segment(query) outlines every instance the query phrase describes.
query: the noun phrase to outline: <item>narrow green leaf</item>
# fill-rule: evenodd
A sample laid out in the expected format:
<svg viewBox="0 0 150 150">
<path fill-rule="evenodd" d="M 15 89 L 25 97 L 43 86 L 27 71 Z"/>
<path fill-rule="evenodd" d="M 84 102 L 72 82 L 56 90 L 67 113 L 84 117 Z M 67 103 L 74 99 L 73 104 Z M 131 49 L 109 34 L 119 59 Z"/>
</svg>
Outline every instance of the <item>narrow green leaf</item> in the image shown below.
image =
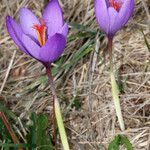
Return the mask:
<svg viewBox="0 0 150 150">
<path fill-rule="evenodd" d="M 27 148 L 28 146 L 27 144 L 14 144 L 14 143 L 0 143 L 0 147 L 2 147 L 5 148 L 5 150 L 6 150 L 6 148 L 9 148 L 9 150 L 10 150 L 10 148 L 17 148 L 18 149 L 19 147 L 22 147 L 22 148 Z M 12 150 L 12 149 L 11 149 Z"/>
<path fill-rule="evenodd" d="M 0 102 L 0 111 L 4 113 L 5 113 L 5 114 L 7 117 L 7 119 L 11 119 L 15 121 L 15 123 L 17 119 L 18 120 L 16 115 L 10 110 L 6 107 L 4 103 Z"/>
<path fill-rule="evenodd" d="M 114 104 L 115 108 L 119 123 L 121 130 L 124 131 L 125 129 L 124 121 L 123 118 L 121 108 L 119 96 L 119 91 L 117 83 L 115 77 L 113 70 L 112 69 L 110 73 L 111 79 L 112 93 Z"/>
<path fill-rule="evenodd" d="M 74 56 L 70 61 L 69 63 L 64 66 L 65 72 L 65 73 L 74 65 L 82 58 L 87 54 L 91 52 L 93 49 L 94 48 L 90 47 L 92 43 L 91 41 L 88 41 L 78 50 L 77 51 L 74 55 Z"/>
<path fill-rule="evenodd" d="M 144 37 L 144 40 L 149 52 L 150 52 L 150 45 L 147 39 L 147 38 L 144 33 L 143 30 L 141 30 Z"/>
</svg>

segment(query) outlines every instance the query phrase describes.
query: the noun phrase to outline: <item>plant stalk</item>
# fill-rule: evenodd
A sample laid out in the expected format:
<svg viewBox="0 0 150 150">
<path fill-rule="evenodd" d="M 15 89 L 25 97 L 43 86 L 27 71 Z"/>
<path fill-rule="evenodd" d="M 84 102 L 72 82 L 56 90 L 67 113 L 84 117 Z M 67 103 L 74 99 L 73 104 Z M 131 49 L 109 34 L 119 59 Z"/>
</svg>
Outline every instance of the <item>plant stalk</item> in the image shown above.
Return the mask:
<svg viewBox="0 0 150 150">
<path fill-rule="evenodd" d="M 118 116 L 119 125 L 122 131 L 126 130 L 125 129 L 124 121 L 123 118 L 121 109 L 119 95 L 119 91 L 117 83 L 115 77 L 114 69 L 113 65 L 114 67 L 113 59 L 113 55 L 112 51 L 113 47 L 113 38 L 108 38 L 108 46 L 109 50 L 110 62 L 110 75 L 111 81 L 112 91 L 112 95 L 115 107 L 117 118 Z"/>
<path fill-rule="evenodd" d="M 53 108 L 55 115 L 56 116 L 52 118 L 56 119 L 58 127 L 59 133 L 60 133 L 60 137 L 62 142 L 63 148 L 65 150 L 70 150 L 69 147 L 69 146 L 66 133 L 64 126 L 62 117 L 61 112 L 61 110 L 58 98 L 57 97 L 55 87 L 53 80 L 52 74 L 51 72 L 51 68 L 48 64 L 48 66 L 46 66 L 46 71 L 48 78 L 48 79 L 51 89 L 53 96 L 53 107 L 55 108 Z M 56 130 L 56 129 L 57 128 L 53 129 Z"/>
</svg>

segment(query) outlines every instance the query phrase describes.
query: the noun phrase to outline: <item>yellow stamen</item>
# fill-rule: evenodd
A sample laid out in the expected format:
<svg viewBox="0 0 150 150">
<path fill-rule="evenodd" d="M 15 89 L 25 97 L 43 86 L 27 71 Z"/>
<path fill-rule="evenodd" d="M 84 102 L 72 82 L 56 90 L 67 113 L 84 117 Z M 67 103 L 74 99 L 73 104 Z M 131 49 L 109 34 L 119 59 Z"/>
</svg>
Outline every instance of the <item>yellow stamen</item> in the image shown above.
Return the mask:
<svg viewBox="0 0 150 150">
<path fill-rule="evenodd" d="M 46 40 L 46 27 L 44 25 L 43 34 L 43 46 L 45 44 Z"/>
<path fill-rule="evenodd" d="M 39 43 L 41 47 L 45 44 L 46 40 L 46 30 L 47 30 L 46 26 L 45 26 L 43 21 L 41 19 L 40 23 L 41 22 L 40 24 L 35 24 L 33 25 L 33 29 L 35 29 L 37 34 L 37 38 Z"/>
<path fill-rule="evenodd" d="M 38 39 L 40 46 L 44 45 L 43 44 L 42 38 L 38 30 L 36 30 Z"/>
</svg>

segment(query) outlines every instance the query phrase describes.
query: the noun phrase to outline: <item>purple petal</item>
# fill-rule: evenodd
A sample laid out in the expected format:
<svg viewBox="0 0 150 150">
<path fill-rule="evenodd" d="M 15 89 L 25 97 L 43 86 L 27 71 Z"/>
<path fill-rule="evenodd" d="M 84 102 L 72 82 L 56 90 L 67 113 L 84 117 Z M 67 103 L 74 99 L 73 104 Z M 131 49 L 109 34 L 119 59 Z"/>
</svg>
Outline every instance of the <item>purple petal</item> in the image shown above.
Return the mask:
<svg viewBox="0 0 150 150">
<path fill-rule="evenodd" d="M 107 5 L 105 0 L 95 0 L 95 5 L 94 3 L 95 8 L 95 12 L 97 21 L 98 21 L 99 25 L 104 32 L 107 33 L 108 33 L 109 29 L 109 17 L 108 12 Z"/>
<path fill-rule="evenodd" d="M 40 24 L 39 20 L 37 18 L 29 9 L 25 8 L 21 8 L 19 12 L 20 14 L 20 24 L 22 29 L 25 34 L 29 35 L 33 38 L 37 39 L 37 34 L 35 29 L 33 29 L 33 26 L 37 24 Z"/>
<path fill-rule="evenodd" d="M 39 57 L 40 47 L 37 43 L 28 36 L 24 34 L 22 36 L 22 42 L 25 48 L 27 49 L 31 56 L 32 57 L 40 61 Z"/>
<path fill-rule="evenodd" d="M 23 45 L 21 41 L 22 35 L 23 33 L 20 26 L 9 16 L 7 16 L 6 19 L 6 24 L 8 32 L 10 36 L 13 40 L 15 43 L 20 49 L 21 50 L 26 53 L 29 54 Z"/>
<path fill-rule="evenodd" d="M 42 18 L 46 25 L 48 29 L 47 28 L 47 33 L 49 37 L 52 36 L 59 31 L 59 29 L 63 26 L 64 22 L 61 8 L 58 2 L 58 0 L 51 0 L 47 6 L 46 7 L 43 13 L 43 17 Z"/>
<path fill-rule="evenodd" d="M 39 57 L 42 62 L 53 62 L 60 57 L 60 56 L 63 52 L 66 44 L 66 41 L 64 36 L 60 34 L 56 34 L 49 39 L 47 41 L 40 50 L 40 52 Z"/>
<path fill-rule="evenodd" d="M 67 37 L 68 31 L 68 23 L 63 24 L 65 25 L 56 33 L 59 33 L 63 35 L 65 36 L 63 37 Z"/>
<path fill-rule="evenodd" d="M 128 0 L 124 1 L 124 2 L 119 12 L 118 16 L 116 20 L 116 24 L 115 22 L 116 26 L 115 24 L 117 30 L 118 30 L 124 26 L 128 21 L 132 15 L 134 10 L 134 0 Z"/>
<path fill-rule="evenodd" d="M 116 32 L 117 32 L 115 24 L 117 16 L 118 16 L 118 12 L 112 7 L 110 7 L 108 8 L 109 18 L 110 23 L 109 26 L 109 30 L 108 34 L 110 35 L 107 35 L 112 37 Z"/>
</svg>

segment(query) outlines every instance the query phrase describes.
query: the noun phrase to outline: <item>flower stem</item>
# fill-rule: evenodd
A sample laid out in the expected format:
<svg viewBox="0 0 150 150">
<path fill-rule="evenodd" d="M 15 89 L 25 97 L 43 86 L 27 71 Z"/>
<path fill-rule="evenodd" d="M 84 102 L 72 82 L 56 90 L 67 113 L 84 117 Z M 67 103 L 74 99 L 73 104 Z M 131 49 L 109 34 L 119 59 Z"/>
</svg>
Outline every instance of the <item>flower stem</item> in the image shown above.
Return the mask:
<svg viewBox="0 0 150 150">
<path fill-rule="evenodd" d="M 115 79 L 115 75 L 113 67 L 114 64 L 113 63 L 112 47 L 113 38 L 108 38 L 108 44 L 110 60 L 110 75 L 111 81 L 112 91 L 112 95 L 115 107 L 116 112 L 118 119 L 120 127 L 122 131 L 125 130 L 125 127 L 122 115 L 119 96 L 119 91 L 117 83 Z"/>
<path fill-rule="evenodd" d="M 50 65 L 46 66 L 46 70 L 49 82 L 53 96 L 53 107 L 55 108 L 53 108 L 55 115 L 56 116 L 52 118 L 54 119 L 56 118 L 57 123 L 59 132 L 60 134 L 60 136 L 64 150 L 70 150 L 69 147 L 69 146 L 66 133 L 64 126 L 62 117 L 60 107 L 60 105 L 57 97 L 55 88 L 52 75 L 50 66 L 48 66 Z"/>
</svg>

